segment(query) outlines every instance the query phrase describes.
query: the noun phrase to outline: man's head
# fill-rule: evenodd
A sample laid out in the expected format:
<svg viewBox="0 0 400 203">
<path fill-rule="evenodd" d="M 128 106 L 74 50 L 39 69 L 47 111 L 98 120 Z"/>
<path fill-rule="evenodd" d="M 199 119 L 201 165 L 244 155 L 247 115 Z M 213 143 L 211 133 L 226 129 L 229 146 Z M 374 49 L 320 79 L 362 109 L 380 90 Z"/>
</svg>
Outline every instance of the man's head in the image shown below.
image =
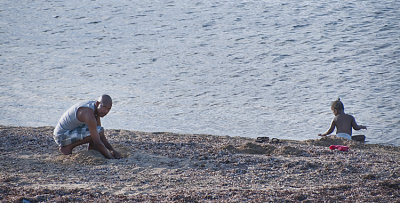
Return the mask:
<svg viewBox="0 0 400 203">
<path fill-rule="evenodd" d="M 112 105 L 112 100 L 110 96 L 105 94 L 101 96 L 100 96 L 96 102 L 96 114 L 101 117 L 102 117 L 106 116 L 111 109 Z"/>
</svg>

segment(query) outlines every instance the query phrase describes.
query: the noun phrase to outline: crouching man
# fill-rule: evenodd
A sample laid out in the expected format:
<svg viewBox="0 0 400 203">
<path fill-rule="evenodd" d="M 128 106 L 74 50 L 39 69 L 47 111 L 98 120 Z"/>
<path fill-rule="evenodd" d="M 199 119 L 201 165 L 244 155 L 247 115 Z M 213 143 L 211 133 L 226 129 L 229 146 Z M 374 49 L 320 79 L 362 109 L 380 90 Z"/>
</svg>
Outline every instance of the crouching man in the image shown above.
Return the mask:
<svg viewBox="0 0 400 203">
<path fill-rule="evenodd" d="M 89 143 L 88 150 L 97 150 L 107 158 L 111 159 L 114 158 L 121 158 L 121 154 L 114 149 L 107 140 L 104 134 L 104 130 L 101 126 L 100 118 L 106 116 L 112 107 L 112 98 L 108 95 L 103 95 L 96 101 L 90 101 L 78 103 L 69 108 L 62 116 L 55 127 L 54 134 L 54 140 L 59 146 L 59 151 L 66 155 L 72 154 L 72 150 L 77 146 L 84 144 Z"/>
</svg>

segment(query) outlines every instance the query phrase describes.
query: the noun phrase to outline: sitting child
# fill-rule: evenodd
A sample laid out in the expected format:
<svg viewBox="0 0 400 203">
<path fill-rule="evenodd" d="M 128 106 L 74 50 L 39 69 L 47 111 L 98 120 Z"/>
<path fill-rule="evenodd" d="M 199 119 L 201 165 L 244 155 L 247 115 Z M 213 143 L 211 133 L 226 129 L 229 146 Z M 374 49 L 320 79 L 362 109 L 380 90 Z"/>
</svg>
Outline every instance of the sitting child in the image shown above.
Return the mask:
<svg viewBox="0 0 400 203">
<path fill-rule="evenodd" d="M 367 127 L 366 126 L 358 125 L 357 124 L 354 117 L 345 113 L 344 110 L 344 106 L 342 102 L 341 103 L 340 98 L 332 103 L 331 109 L 333 112 L 335 116 L 328 131 L 322 134 L 319 134 L 319 136 L 326 136 L 330 134 L 334 131 L 335 127 L 337 128 L 336 132 L 336 136 L 339 137 L 345 138 L 350 140 L 352 139 L 351 134 L 352 136 L 352 127 L 354 130 L 367 129 Z"/>
</svg>

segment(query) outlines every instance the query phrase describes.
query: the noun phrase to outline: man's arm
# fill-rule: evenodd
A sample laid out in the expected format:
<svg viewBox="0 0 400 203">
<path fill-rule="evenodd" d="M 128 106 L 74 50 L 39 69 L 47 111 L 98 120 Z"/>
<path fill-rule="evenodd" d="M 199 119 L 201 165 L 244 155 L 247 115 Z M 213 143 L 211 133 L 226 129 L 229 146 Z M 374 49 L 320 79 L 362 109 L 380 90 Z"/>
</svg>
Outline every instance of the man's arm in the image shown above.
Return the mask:
<svg viewBox="0 0 400 203">
<path fill-rule="evenodd" d="M 106 148 L 111 151 L 115 151 L 114 150 L 112 146 L 108 141 L 105 136 L 106 135 L 101 136 L 100 134 L 100 138 Z"/>
<path fill-rule="evenodd" d="M 100 134 L 100 138 L 103 143 L 108 150 L 113 150 L 112 146 L 108 143 L 107 139 L 105 139 L 105 136 L 101 136 Z M 96 115 L 95 118 L 96 118 L 97 126 L 101 126 L 101 122 L 100 117 Z"/>
<path fill-rule="evenodd" d="M 111 154 L 107 149 L 101 139 L 100 136 L 97 131 L 97 121 L 94 115 L 94 113 L 92 109 L 86 108 L 80 108 L 78 111 L 77 116 L 79 120 L 87 124 L 89 129 L 90 135 L 95 149 L 102 153 L 106 158 L 114 158 Z"/>
<path fill-rule="evenodd" d="M 95 118 L 96 118 L 97 126 L 101 126 L 101 122 L 100 117 L 96 115 Z"/>
<path fill-rule="evenodd" d="M 110 150 L 112 156 L 117 159 L 122 158 L 121 154 L 117 151 L 115 149 L 114 150 L 112 146 L 108 141 L 104 134 L 102 135 L 100 135 L 101 140 L 106 148 L 109 150 Z"/>
<path fill-rule="evenodd" d="M 120 153 L 118 151 L 114 150 L 114 149 L 110 143 L 108 141 L 104 134 L 104 131 L 100 136 L 100 138 L 106 148 L 111 151 L 111 153 L 113 157 L 118 159 L 122 157 Z M 99 116 L 96 116 L 97 126 L 101 126 L 101 121 Z"/>
<path fill-rule="evenodd" d="M 106 148 L 112 151 L 114 150 L 110 143 L 108 141 L 105 137 L 106 136 L 100 136 L 101 141 L 102 141 Z M 95 116 L 97 124 L 97 126 L 101 126 L 101 121 L 99 116 Z"/>
</svg>

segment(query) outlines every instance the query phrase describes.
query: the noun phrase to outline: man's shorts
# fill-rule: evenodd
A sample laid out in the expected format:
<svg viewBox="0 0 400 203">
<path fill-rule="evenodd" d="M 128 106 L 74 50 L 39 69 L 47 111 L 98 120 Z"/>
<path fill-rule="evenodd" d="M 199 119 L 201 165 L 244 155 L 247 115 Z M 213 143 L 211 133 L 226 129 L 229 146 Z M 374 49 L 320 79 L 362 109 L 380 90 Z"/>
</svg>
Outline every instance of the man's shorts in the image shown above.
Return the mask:
<svg viewBox="0 0 400 203">
<path fill-rule="evenodd" d="M 62 134 L 58 134 L 53 137 L 56 143 L 60 146 L 66 146 L 90 136 L 90 132 L 88 127 L 87 125 L 83 125 L 79 127 L 72 130 L 69 130 Z M 104 130 L 103 127 L 99 126 L 97 126 L 97 132 L 99 133 L 103 131 Z"/>
</svg>

